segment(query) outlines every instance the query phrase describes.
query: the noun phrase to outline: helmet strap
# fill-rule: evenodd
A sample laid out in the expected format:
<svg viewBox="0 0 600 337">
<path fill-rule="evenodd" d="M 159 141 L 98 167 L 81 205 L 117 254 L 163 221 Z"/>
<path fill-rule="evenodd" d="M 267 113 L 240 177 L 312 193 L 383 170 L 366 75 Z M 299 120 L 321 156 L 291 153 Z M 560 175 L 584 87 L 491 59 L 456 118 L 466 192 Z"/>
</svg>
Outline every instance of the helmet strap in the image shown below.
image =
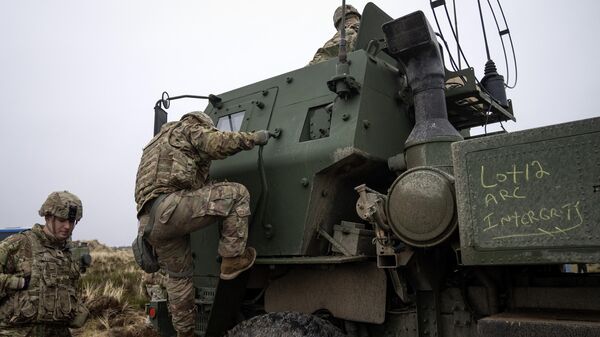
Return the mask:
<svg viewBox="0 0 600 337">
<path fill-rule="evenodd" d="M 44 232 L 48 235 L 55 239 L 56 238 L 55 231 L 55 216 L 51 215 L 47 215 L 45 218 L 46 222 L 46 224 L 44 227 Z"/>
</svg>

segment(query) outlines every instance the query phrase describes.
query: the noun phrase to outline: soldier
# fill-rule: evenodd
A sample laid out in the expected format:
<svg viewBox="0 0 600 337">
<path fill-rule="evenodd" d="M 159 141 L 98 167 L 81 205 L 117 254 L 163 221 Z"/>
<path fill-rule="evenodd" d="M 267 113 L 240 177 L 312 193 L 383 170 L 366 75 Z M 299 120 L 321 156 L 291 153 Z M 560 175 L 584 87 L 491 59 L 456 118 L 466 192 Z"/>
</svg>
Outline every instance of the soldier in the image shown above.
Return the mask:
<svg viewBox="0 0 600 337">
<path fill-rule="evenodd" d="M 190 241 L 190 233 L 222 219 L 221 235 L 218 252 L 222 257 L 220 278 L 227 280 L 233 279 L 253 265 L 256 258 L 255 248 L 246 247 L 248 233 L 249 201 L 250 197 L 246 188 L 241 184 L 229 182 L 214 183 L 209 181 L 208 176 L 211 160 L 225 158 L 242 150 L 252 149 L 256 145 L 265 145 L 270 137 L 269 131 L 245 132 L 223 132 L 216 129 L 211 119 L 201 111 L 185 114 L 180 121 L 166 123 L 144 149 L 137 174 L 135 191 L 140 231 L 153 219 L 152 230 L 147 241 L 154 247 L 160 267 L 168 276 L 166 283 L 169 305 L 173 324 L 179 336 L 193 336 L 196 309 L 192 279 L 192 261 Z"/>
<path fill-rule="evenodd" d="M 334 36 L 324 44 L 324 46 L 318 49 L 309 65 L 316 64 L 337 57 L 339 52 L 340 36 L 342 16 L 342 6 L 340 6 L 335 10 L 333 18 L 334 26 L 337 30 Z M 345 16 L 345 32 L 347 43 L 347 51 L 349 52 L 353 50 L 357 39 L 361 16 L 357 9 L 351 5 L 346 5 Z"/>
<path fill-rule="evenodd" d="M 0 243 L 0 336 L 23 337 L 58 337 L 71 336 L 68 327 L 81 327 L 87 318 L 88 312 L 79 299 L 77 284 L 80 275 L 78 263 L 72 258 L 67 242 L 75 226 L 82 216 L 82 204 L 79 198 L 70 192 L 52 192 L 40 208 L 39 215 L 45 218 L 45 225 L 35 224 L 32 229 L 10 236 Z"/>
</svg>

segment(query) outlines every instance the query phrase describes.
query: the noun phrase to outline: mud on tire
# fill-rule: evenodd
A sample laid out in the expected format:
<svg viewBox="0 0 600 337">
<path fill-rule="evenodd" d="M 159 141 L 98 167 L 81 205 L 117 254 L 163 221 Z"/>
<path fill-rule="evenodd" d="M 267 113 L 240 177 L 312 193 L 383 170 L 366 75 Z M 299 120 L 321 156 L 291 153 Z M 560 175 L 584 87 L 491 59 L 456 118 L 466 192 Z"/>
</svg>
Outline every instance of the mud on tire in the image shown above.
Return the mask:
<svg viewBox="0 0 600 337">
<path fill-rule="evenodd" d="M 239 324 L 227 333 L 226 337 L 318 337 L 343 337 L 347 336 L 337 328 L 327 321 L 312 315 L 295 312 L 276 312 L 254 317 Z"/>
</svg>

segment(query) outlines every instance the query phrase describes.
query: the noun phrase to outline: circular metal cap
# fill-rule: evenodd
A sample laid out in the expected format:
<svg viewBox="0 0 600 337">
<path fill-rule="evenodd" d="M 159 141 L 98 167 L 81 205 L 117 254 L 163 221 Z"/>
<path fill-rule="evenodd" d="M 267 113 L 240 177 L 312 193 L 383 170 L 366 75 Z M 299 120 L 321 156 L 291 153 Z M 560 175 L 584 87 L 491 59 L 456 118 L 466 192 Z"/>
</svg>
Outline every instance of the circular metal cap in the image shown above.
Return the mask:
<svg viewBox="0 0 600 337">
<path fill-rule="evenodd" d="M 423 167 L 408 171 L 398 177 L 389 190 L 386 207 L 386 211 L 392 230 L 397 236 L 408 244 L 419 247 L 426 247 L 436 245 L 444 241 L 453 231 L 456 227 L 455 202 L 452 183 L 448 175 L 441 170 Z"/>
</svg>

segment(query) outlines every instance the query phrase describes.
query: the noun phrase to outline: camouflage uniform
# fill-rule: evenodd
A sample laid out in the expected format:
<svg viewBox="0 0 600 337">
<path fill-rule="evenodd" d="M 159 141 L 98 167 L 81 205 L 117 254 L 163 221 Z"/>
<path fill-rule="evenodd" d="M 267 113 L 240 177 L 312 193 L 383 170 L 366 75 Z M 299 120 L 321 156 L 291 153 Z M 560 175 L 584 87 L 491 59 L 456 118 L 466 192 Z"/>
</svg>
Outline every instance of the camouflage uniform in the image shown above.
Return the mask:
<svg viewBox="0 0 600 337">
<path fill-rule="evenodd" d="M 150 273 L 144 274 L 142 285 L 144 288 L 151 301 L 159 301 L 167 299 L 166 288 L 166 282 L 167 278 L 165 274 L 161 271 L 162 272 Z"/>
<path fill-rule="evenodd" d="M 335 11 L 333 21 L 334 21 L 334 25 L 338 30 L 333 37 L 324 44 L 324 46 L 318 49 L 313 58 L 309 63 L 310 66 L 337 57 L 339 53 L 339 48 L 341 37 L 340 29 L 337 28 L 341 23 L 341 6 Z M 349 53 L 354 50 L 357 40 L 360 23 L 360 15 L 356 9 L 350 5 L 347 5 L 346 12 L 345 30 L 346 40 L 346 48 Z"/>
<path fill-rule="evenodd" d="M 137 175 L 135 195 L 141 232 L 151 219 L 149 213 L 151 201 L 162 194 L 166 195 L 165 199 L 156 207 L 153 228 L 148 240 L 155 249 L 161 268 L 169 275 L 166 285 L 173 324 L 179 336 L 192 336 L 195 317 L 194 289 L 191 276 L 192 270 L 192 261 L 190 241 L 190 233 L 222 219 L 221 237 L 218 250 L 222 257 L 238 257 L 245 249 L 248 233 L 249 193 L 243 185 L 229 182 L 217 183 L 209 183 L 208 176 L 211 160 L 225 158 L 242 150 L 252 149 L 258 142 L 257 133 L 237 132 L 224 132 L 217 130 L 208 116 L 201 112 L 185 114 L 180 121 L 167 123 L 144 149 Z"/>
<path fill-rule="evenodd" d="M 76 286 L 80 275 L 78 264 L 71 258 L 71 254 L 64 241 L 58 241 L 44 233 L 42 225 L 36 224 L 32 229 L 9 237 L 0 243 L 0 336 L 23 337 L 56 337 L 71 336 L 68 328 L 72 320 L 80 313 L 87 311 L 80 302 Z M 15 285 L 18 278 L 27 279 L 29 284 L 17 291 Z"/>
</svg>

